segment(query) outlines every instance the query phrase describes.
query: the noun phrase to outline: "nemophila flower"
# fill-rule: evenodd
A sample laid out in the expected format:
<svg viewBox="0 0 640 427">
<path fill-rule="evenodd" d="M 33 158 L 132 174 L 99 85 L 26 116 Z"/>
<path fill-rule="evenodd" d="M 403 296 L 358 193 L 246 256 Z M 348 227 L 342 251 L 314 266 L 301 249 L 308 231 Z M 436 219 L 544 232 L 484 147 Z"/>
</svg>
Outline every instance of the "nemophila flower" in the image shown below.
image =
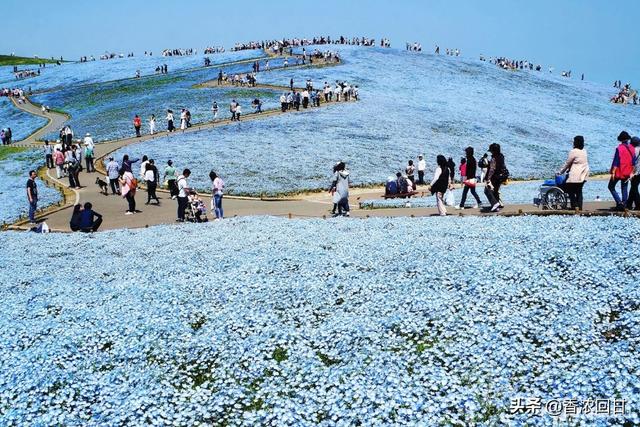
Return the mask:
<svg viewBox="0 0 640 427">
<path fill-rule="evenodd" d="M 3 186 L 0 190 L 0 222 L 11 222 L 15 220 L 19 217 L 28 213 L 28 203 L 26 199 L 26 193 L 21 190 L 25 187 L 28 176 L 28 171 L 37 169 L 44 164 L 44 155 L 41 151 L 35 150 L 13 153 L 0 161 L 0 174 L 3 178 Z M 42 208 L 58 202 L 61 198 L 60 194 L 56 189 L 48 187 L 40 180 L 37 180 L 38 188 L 38 207 Z"/>
<path fill-rule="evenodd" d="M 91 425 L 116 424 L 221 424 L 374 425 L 435 423 L 484 424 L 501 423 L 549 425 L 550 419 L 505 415 L 513 396 L 590 398 L 621 395 L 635 403 L 640 390 L 635 370 L 639 360 L 634 348 L 640 299 L 636 285 L 640 271 L 624 268 L 625 253 L 601 250 L 621 228 L 630 236 L 638 232 L 636 222 L 620 218 L 479 218 L 371 219 L 347 222 L 313 220 L 293 221 L 263 217 L 234 219 L 212 226 L 160 227 L 86 235 L 37 236 L 23 233 L 0 234 L 4 254 L 0 266 L 5 270 L 22 258 L 25 244 L 33 248 L 31 256 L 46 259 L 52 243 L 68 259 L 54 276 L 46 264 L 34 264 L 0 280 L 3 303 L 0 319 L 0 400 L 12 410 L 0 412 L 0 423 Z M 125 265 L 110 261 L 124 238 L 133 252 L 141 251 L 148 240 L 161 247 L 172 247 L 174 241 L 187 241 L 200 248 L 216 243 L 216 255 L 199 257 L 189 244 L 156 255 L 152 270 L 145 258 L 134 257 Z M 577 241 L 589 242 L 582 247 L 558 250 L 558 236 L 539 231 L 569 229 Z M 582 280 L 596 273 L 595 265 L 616 265 L 595 281 Z M 633 254 L 639 243 L 630 239 L 625 247 Z M 197 260 L 184 269 L 175 259 Z M 335 265 L 330 279 L 320 273 Z M 631 403 L 627 421 L 638 414 Z M 487 235 L 499 243 L 487 246 Z M 75 268 L 81 258 L 84 270 Z"/>
<path fill-rule="evenodd" d="M 0 129 L 4 129 L 11 128 L 13 142 L 19 141 L 24 139 L 43 126 L 47 123 L 47 120 L 41 117 L 23 111 L 14 106 L 8 97 L 0 97 Z"/>
</svg>

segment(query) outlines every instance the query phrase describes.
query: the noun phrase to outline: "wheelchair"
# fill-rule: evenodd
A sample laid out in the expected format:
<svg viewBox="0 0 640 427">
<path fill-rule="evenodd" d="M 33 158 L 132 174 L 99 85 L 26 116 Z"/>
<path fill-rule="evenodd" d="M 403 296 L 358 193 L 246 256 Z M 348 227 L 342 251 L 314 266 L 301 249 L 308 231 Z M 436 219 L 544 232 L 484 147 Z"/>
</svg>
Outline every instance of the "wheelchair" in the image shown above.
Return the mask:
<svg viewBox="0 0 640 427">
<path fill-rule="evenodd" d="M 545 180 L 539 189 L 538 197 L 534 198 L 533 204 L 545 210 L 567 210 L 569 203 L 569 197 L 565 190 L 565 186 L 568 175 L 558 175 L 553 179 Z"/>
</svg>

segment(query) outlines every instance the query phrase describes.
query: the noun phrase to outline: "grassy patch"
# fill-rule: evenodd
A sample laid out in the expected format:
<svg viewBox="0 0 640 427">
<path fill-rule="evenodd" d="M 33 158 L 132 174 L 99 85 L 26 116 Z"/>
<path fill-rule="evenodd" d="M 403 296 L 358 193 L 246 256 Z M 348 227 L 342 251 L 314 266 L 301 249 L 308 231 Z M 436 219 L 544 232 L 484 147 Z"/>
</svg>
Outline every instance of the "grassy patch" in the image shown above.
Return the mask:
<svg viewBox="0 0 640 427">
<path fill-rule="evenodd" d="M 33 58 L 16 56 L 6 55 L 0 55 L 0 66 L 13 65 L 36 65 L 42 63 L 56 63 L 56 60 L 47 59 L 39 58 Z"/>
<path fill-rule="evenodd" d="M 281 347 L 277 347 L 273 352 L 272 357 L 275 360 L 279 363 L 288 359 L 287 349 Z"/>
<path fill-rule="evenodd" d="M 14 154 L 22 152 L 27 150 L 27 148 L 25 147 L 2 146 L 0 146 L 0 147 L 0 160 L 4 160 L 8 157 Z"/>
</svg>

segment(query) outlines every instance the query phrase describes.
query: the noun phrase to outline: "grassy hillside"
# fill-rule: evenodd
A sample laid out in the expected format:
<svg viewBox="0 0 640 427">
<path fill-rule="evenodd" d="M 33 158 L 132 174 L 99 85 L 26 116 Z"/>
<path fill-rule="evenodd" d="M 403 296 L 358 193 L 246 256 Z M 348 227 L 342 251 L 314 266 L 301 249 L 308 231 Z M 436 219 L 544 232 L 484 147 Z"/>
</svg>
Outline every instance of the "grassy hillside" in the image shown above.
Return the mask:
<svg viewBox="0 0 640 427">
<path fill-rule="evenodd" d="M 0 55 L 0 66 L 13 65 L 30 65 L 42 63 L 55 63 L 55 60 L 40 58 L 32 58 L 16 56 L 6 55 Z"/>
</svg>

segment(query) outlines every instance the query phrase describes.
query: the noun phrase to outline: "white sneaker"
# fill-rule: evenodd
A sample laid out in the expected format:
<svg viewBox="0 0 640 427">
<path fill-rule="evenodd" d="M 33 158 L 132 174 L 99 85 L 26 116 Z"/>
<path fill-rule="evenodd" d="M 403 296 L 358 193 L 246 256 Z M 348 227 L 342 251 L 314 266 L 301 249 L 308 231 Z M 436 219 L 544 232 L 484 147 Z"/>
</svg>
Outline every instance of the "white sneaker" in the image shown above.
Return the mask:
<svg viewBox="0 0 640 427">
<path fill-rule="evenodd" d="M 479 207 L 479 205 L 477 204 L 475 204 L 471 207 L 474 209 L 478 209 Z"/>
<path fill-rule="evenodd" d="M 455 209 L 458 210 L 464 209 L 464 208 L 458 205 L 457 206 L 456 204 Z"/>
<path fill-rule="evenodd" d="M 133 212 L 127 211 L 126 210 L 125 215 L 132 215 L 135 213 Z"/>
<path fill-rule="evenodd" d="M 496 212 L 500 209 L 500 205 L 501 204 L 497 203 L 493 205 L 491 209 L 491 212 Z"/>
</svg>

